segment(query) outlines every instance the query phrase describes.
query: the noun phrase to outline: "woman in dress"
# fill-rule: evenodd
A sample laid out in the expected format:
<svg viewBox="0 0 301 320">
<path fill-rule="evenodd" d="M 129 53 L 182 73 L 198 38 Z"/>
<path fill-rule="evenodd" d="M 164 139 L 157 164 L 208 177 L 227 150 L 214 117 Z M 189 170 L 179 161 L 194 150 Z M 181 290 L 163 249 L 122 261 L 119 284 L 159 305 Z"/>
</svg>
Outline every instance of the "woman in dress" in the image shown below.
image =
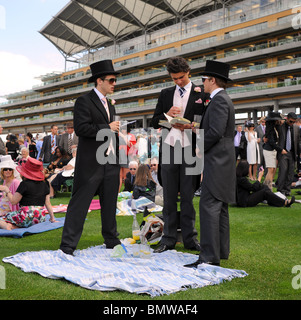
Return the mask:
<svg viewBox="0 0 301 320">
<path fill-rule="evenodd" d="M 50 175 L 47 178 L 51 176 L 53 174 L 59 171 L 59 170 L 56 171 L 56 169 L 62 169 L 63 167 L 67 165 L 70 160 L 70 158 L 66 150 L 59 146 L 55 148 L 55 151 L 56 159 L 47 166 L 47 169 Z"/>
<path fill-rule="evenodd" d="M 50 216 L 50 222 L 56 222 L 50 201 L 49 192 L 49 184 L 45 181 L 45 177 L 43 173 L 43 164 L 39 161 L 30 157 L 23 165 L 16 168 L 23 178 L 23 180 L 18 187 L 14 195 L 7 186 L 0 186 L 0 191 L 5 192 L 11 204 L 14 205 L 19 204 L 19 210 L 8 212 L 5 216 L 0 218 L 0 228 L 8 230 L 19 228 L 26 228 L 38 223 L 44 222 L 46 213 L 48 212 Z"/>
<path fill-rule="evenodd" d="M 12 134 L 8 135 L 8 136 L 6 144 L 7 152 L 11 157 L 13 160 L 14 162 L 16 158 L 17 158 L 19 149 L 20 146 L 18 142 L 18 138 L 14 135 Z"/>
<path fill-rule="evenodd" d="M 1 158 L 0 167 L 0 175 L 3 181 L 3 186 L 7 186 L 12 194 L 16 194 L 15 193 L 20 183 L 20 178 L 19 174 L 16 170 L 16 166 L 12 159 L 10 155 L 6 155 Z M 19 206 L 18 204 L 14 205 L 11 204 L 8 199 L 6 195 L 2 194 L 1 198 L 0 199 L 0 216 L 4 216 L 5 215 L 10 211 L 12 211 L 19 210 Z"/>
<path fill-rule="evenodd" d="M 258 143 L 260 142 L 260 138 L 257 138 L 257 132 L 253 130 L 255 127 L 253 123 L 249 123 L 246 128 L 246 133 L 245 133 L 247 140 L 247 160 L 249 164 L 249 177 L 252 181 L 256 181 L 257 167 L 259 162 L 259 158 L 260 156 Z"/>
<path fill-rule="evenodd" d="M 29 151 L 29 156 L 33 158 L 36 158 L 38 152 L 36 147 L 36 143 L 33 139 L 33 135 L 29 132 L 26 134 L 27 146 L 27 147 Z"/>
</svg>

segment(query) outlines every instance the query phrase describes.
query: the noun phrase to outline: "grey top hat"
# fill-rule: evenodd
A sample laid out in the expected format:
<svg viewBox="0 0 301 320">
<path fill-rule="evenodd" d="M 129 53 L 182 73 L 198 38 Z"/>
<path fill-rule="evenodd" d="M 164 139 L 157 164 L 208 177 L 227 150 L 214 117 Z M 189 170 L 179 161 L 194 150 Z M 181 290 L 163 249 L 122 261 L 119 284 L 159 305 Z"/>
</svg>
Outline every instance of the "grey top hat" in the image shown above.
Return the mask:
<svg viewBox="0 0 301 320">
<path fill-rule="evenodd" d="M 113 65 L 112 60 L 103 60 L 98 62 L 97 62 L 90 65 L 90 70 L 91 68 L 92 75 L 88 80 L 88 82 L 94 82 L 96 79 L 106 75 L 116 75 L 120 74 L 119 72 L 115 71 Z"/>
</svg>

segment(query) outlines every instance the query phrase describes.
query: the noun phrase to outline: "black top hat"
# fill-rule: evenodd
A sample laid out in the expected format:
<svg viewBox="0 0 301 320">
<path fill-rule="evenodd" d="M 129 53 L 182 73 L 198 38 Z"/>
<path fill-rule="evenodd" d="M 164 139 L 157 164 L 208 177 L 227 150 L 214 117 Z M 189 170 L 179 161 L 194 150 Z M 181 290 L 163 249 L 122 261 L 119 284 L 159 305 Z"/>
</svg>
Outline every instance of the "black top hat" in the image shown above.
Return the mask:
<svg viewBox="0 0 301 320">
<path fill-rule="evenodd" d="M 88 80 L 88 82 L 94 82 L 96 79 L 106 75 L 116 75 L 120 74 L 120 73 L 114 70 L 112 60 L 101 60 L 103 61 L 96 62 L 90 65 L 90 70 L 91 68 L 92 75 Z"/>
<path fill-rule="evenodd" d="M 207 60 L 205 69 L 201 74 L 215 77 L 220 78 L 226 81 L 233 81 L 228 77 L 229 75 L 230 65 L 225 63 L 213 60 Z"/>
<path fill-rule="evenodd" d="M 283 120 L 279 112 L 269 112 L 268 115 L 265 120 L 268 121 L 270 121 Z"/>
<path fill-rule="evenodd" d="M 296 119 L 297 119 L 297 115 L 293 112 L 289 112 L 291 113 L 288 113 L 287 118 Z"/>
</svg>

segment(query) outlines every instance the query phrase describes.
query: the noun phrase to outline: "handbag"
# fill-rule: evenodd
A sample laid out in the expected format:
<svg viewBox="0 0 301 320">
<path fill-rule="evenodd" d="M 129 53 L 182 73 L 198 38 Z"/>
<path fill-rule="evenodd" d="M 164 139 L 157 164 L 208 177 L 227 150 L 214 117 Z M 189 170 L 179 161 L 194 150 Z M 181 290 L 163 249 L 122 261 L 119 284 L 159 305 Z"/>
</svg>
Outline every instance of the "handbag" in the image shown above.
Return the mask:
<svg viewBox="0 0 301 320">
<path fill-rule="evenodd" d="M 243 136 L 242 134 L 241 138 L 240 143 L 238 148 L 241 149 L 245 149 L 247 145 L 247 140 L 244 134 Z"/>
</svg>

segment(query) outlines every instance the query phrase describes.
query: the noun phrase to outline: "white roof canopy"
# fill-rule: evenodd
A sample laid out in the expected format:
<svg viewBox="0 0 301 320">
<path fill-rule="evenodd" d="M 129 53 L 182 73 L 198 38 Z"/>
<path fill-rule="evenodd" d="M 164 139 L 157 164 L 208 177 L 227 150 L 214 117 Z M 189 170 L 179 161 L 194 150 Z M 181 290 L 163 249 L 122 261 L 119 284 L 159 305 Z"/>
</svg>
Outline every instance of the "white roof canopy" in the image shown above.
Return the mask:
<svg viewBox="0 0 301 320">
<path fill-rule="evenodd" d="M 146 33 L 155 30 L 165 27 L 181 20 L 189 19 L 220 7 L 238 0 L 229 0 L 71 0 L 60 12 L 56 14 L 40 32 L 44 36 L 56 46 L 64 55 L 69 56 L 85 51 L 111 45 Z"/>
</svg>

